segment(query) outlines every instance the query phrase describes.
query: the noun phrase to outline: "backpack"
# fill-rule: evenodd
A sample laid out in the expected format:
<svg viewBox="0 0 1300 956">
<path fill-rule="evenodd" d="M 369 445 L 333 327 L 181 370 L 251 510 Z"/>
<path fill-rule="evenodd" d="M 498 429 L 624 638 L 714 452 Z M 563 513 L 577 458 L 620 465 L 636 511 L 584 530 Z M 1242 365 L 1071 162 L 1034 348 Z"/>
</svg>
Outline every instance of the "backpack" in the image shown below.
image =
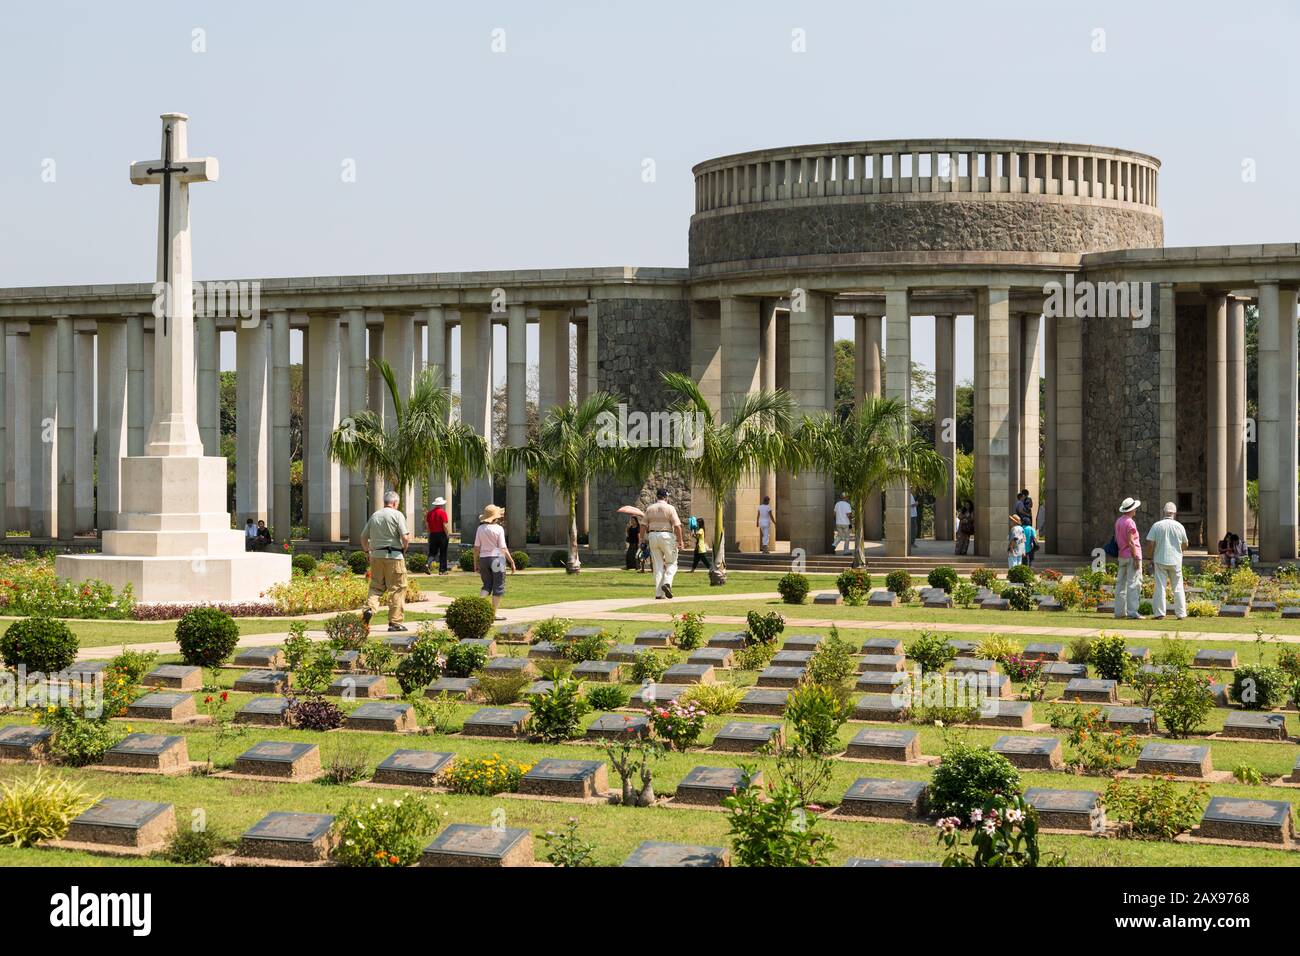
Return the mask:
<svg viewBox="0 0 1300 956">
<path fill-rule="evenodd" d="M 1113 534 L 1108 542 L 1103 547 L 1103 551 L 1107 556 L 1117 558 L 1119 555 L 1119 547 Z"/>
</svg>

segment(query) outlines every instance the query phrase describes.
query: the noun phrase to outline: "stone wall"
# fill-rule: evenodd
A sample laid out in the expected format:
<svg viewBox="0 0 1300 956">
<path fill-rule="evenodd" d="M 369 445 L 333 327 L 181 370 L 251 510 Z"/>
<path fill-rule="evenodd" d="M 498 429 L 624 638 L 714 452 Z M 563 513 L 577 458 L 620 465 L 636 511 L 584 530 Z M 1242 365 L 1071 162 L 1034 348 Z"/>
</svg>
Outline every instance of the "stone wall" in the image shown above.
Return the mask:
<svg viewBox="0 0 1300 956">
<path fill-rule="evenodd" d="M 1198 295 L 1192 295 L 1179 302 L 1176 311 L 1178 319 L 1176 344 L 1177 352 L 1176 380 L 1177 440 L 1177 491 L 1181 494 L 1191 493 L 1193 513 L 1203 516 L 1206 491 L 1206 320 L 1204 299 Z"/>
<path fill-rule="evenodd" d="M 756 208 L 718 215 L 696 215 L 690 225 L 689 254 L 691 267 L 716 263 L 787 256 L 904 251 L 976 251 L 1089 252 L 1163 245 L 1163 220 L 1150 209 L 1022 198 L 977 201 L 845 202 L 822 201 L 806 204 Z"/>
<path fill-rule="evenodd" d="M 690 374 L 690 322 L 688 301 L 681 300 L 623 299 L 598 300 L 599 389 L 614 392 L 627 404 L 629 411 L 663 411 L 674 401 L 663 385 L 660 373 L 666 370 Z M 655 487 L 668 487 L 672 501 L 684 518 L 690 513 L 690 487 L 676 475 L 654 475 L 641 488 L 620 484 L 608 479 L 600 480 L 593 502 L 593 520 L 598 521 L 598 548 L 603 551 L 622 549 L 625 536 L 626 518 L 615 513 L 619 505 L 636 504 L 643 508 L 652 501 Z"/>
</svg>

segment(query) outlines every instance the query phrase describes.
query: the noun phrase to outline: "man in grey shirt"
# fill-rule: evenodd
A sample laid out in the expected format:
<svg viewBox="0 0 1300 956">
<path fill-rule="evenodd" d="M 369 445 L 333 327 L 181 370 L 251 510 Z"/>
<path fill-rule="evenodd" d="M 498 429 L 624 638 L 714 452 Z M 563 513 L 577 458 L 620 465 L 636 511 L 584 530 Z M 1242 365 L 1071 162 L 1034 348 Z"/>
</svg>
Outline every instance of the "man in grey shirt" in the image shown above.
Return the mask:
<svg viewBox="0 0 1300 956">
<path fill-rule="evenodd" d="M 372 514 L 361 535 L 361 547 L 369 554 L 371 575 L 369 593 L 362 619 L 368 625 L 373 615 L 378 612 L 382 600 L 386 599 L 389 607 L 389 631 L 406 631 L 403 621 L 407 582 L 405 553 L 410 541 L 410 534 L 403 514 L 397 510 L 398 494 L 389 490 L 384 496 L 384 506 Z"/>
<path fill-rule="evenodd" d="M 1182 573 L 1183 549 L 1188 545 L 1188 538 L 1184 527 L 1176 518 L 1177 510 L 1174 502 L 1167 502 L 1163 508 L 1163 518 L 1149 529 L 1146 540 L 1153 544 L 1152 557 L 1155 587 L 1152 603 L 1152 618 L 1161 619 L 1166 615 L 1166 583 L 1172 584 L 1174 614 L 1180 620 L 1187 618 L 1186 601 Z"/>
</svg>

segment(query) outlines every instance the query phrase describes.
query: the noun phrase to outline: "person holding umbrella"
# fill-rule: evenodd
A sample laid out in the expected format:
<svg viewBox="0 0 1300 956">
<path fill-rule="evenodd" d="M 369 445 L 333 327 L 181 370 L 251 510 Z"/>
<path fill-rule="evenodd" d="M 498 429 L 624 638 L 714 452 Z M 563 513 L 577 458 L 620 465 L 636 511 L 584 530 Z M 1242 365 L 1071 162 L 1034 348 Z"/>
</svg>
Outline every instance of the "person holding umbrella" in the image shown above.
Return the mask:
<svg viewBox="0 0 1300 956">
<path fill-rule="evenodd" d="M 616 513 L 627 516 L 629 518 L 626 530 L 625 570 L 638 570 L 638 554 L 640 539 L 640 523 L 645 514 L 640 509 L 630 505 L 620 506 Z"/>
</svg>

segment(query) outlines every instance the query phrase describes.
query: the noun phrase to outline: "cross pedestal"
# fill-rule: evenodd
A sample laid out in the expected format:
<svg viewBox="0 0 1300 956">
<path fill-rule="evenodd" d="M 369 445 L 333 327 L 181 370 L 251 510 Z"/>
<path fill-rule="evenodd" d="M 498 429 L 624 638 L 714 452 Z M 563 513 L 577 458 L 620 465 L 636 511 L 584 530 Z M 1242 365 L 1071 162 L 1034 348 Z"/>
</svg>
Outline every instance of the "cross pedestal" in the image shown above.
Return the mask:
<svg viewBox="0 0 1300 956">
<path fill-rule="evenodd" d="M 156 305 L 154 414 L 144 455 L 121 459 L 121 503 L 117 529 L 102 533 L 103 554 L 67 555 L 56 557 L 56 574 L 76 581 L 99 580 L 118 589 L 130 583 L 137 602 L 227 603 L 258 600 L 271 585 L 291 579 L 291 564 L 288 554 L 246 553 L 244 532 L 232 529 L 226 507 L 227 459 L 203 456 L 197 423 L 188 189 L 189 183 L 217 180 L 217 160 L 185 158 L 187 117 L 177 113 L 163 114 L 162 159 L 131 165 L 132 183 L 160 186 L 158 281 L 154 287 Z"/>
</svg>

